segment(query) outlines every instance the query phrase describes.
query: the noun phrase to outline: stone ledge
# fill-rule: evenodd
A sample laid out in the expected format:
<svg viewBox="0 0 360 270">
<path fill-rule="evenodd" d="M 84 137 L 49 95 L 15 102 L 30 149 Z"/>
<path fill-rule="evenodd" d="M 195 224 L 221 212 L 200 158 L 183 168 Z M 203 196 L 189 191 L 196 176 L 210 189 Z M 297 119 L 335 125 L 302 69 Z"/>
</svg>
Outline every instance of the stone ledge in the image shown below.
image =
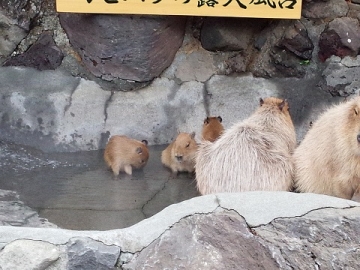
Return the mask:
<svg viewBox="0 0 360 270">
<path fill-rule="evenodd" d="M 356 221 L 353 217 L 360 215 L 360 203 L 329 196 L 314 194 L 301 194 L 286 192 L 244 192 L 242 193 L 224 193 L 197 197 L 177 204 L 171 205 L 159 213 L 128 228 L 108 231 L 76 231 L 53 228 L 39 228 L 0 226 L 0 265 L 5 269 L 20 269 L 13 260 L 19 260 L 19 254 L 27 254 L 27 258 L 38 258 L 34 260 L 29 260 L 28 264 L 21 263 L 22 270 L 41 265 L 45 265 L 44 269 L 68 269 L 72 266 L 92 264 L 103 269 L 118 269 L 116 267 L 126 267 L 124 269 L 137 269 L 146 259 L 148 253 L 156 257 L 161 256 L 160 249 L 164 249 L 163 243 L 170 244 L 175 252 L 182 252 L 179 248 L 183 245 L 188 245 L 196 250 L 209 244 L 214 252 L 219 252 L 224 256 L 225 251 L 217 246 L 225 236 L 224 241 L 231 241 L 236 235 L 248 239 L 263 233 L 263 237 L 251 239 L 252 249 L 257 250 L 266 243 L 275 243 L 276 237 L 267 231 L 266 226 L 276 226 L 277 222 L 281 225 L 284 219 L 296 224 L 296 219 L 314 220 L 315 225 L 323 220 L 337 223 L 340 216 L 346 219 L 347 214 L 349 220 Z M 256 253 L 264 262 L 270 260 L 273 265 L 281 265 L 276 256 L 283 258 L 284 254 L 271 255 L 270 249 L 276 248 L 271 245 Z M 210 236 L 206 237 L 207 244 L 197 241 L 214 229 Z M 186 264 L 191 265 L 193 255 L 189 253 L 186 257 Z M 158 265 L 152 260 L 153 266 L 149 269 L 160 269 L 156 267 L 165 267 L 164 264 Z M 347 230 L 354 234 L 352 227 L 347 226 Z M 243 252 L 248 252 L 246 247 L 242 247 Z M 243 243 L 237 239 L 235 243 Z M 176 263 L 169 259 L 170 264 Z M 197 261 L 198 265 L 205 263 Z M 279 238 L 278 234 L 275 227 L 275 233 Z M 169 253 L 168 257 L 175 256 Z M 231 260 L 237 260 L 231 256 Z M 49 253 L 46 251 L 50 246 Z"/>
<path fill-rule="evenodd" d="M 74 237 L 88 237 L 101 242 L 107 245 L 115 245 L 120 246 L 122 251 L 135 253 L 141 250 L 182 219 L 195 214 L 209 214 L 220 209 L 229 210 L 233 210 L 243 217 L 247 223 L 249 227 L 256 227 L 267 224 L 278 218 L 288 218 L 299 217 L 316 210 L 330 208 L 337 208 L 342 209 L 354 207 L 360 207 L 360 203 L 354 201 L 323 195 L 308 193 L 275 192 L 253 191 L 255 192 L 231 193 L 225 193 L 215 194 L 197 197 L 175 204 L 169 206 L 157 214 L 130 227 L 122 229 L 105 231 L 79 231 L 56 228 L 34 228 L 24 227 L 0 226 L 0 248 L 8 243 L 18 239 L 30 239 L 38 241 L 45 241 L 56 245 L 60 245 L 64 244 Z"/>
</svg>

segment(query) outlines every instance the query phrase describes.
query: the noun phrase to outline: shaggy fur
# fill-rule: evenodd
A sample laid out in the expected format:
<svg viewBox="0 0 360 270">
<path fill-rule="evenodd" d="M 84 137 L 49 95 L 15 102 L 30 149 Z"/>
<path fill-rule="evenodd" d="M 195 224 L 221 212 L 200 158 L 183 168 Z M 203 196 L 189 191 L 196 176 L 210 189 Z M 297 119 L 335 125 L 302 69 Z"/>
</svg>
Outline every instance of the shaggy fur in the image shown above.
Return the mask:
<svg viewBox="0 0 360 270">
<path fill-rule="evenodd" d="M 195 158 L 196 153 L 198 145 L 194 139 L 196 133 L 179 133 L 177 137 L 166 149 L 162 151 L 161 160 L 163 165 L 171 169 L 173 173 L 177 174 L 179 172 L 190 172 L 190 173 L 194 172 Z"/>
<path fill-rule="evenodd" d="M 149 157 L 149 153 L 147 145 L 148 143 L 146 140 L 140 141 L 133 139 L 127 137 L 122 135 L 115 135 L 110 138 L 106 146 L 104 154 L 104 159 L 107 165 L 107 166 L 111 168 L 115 176 L 117 176 L 121 170 L 130 175 L 132 174 L 132 169 L 139 169 L 144 167 L 147 163 Z"/>
<path fill-rule="evenodd" d="M 260 99 L 260 107 L 247 119 L 234 125 L 223 133 L 214 143 L 204 141 L 200 144 L 196 160 L 196 172 L 197 188 L 202 195 L 206 194 L 224 192 L 236 192 L 262 190 L 266 190 L 270 191 L 281 190 L 287 191 L 291 188 L 292 184 L 293 169 L 292 154 L 296 145 L 296 135 L 289 111 L 288 103 L 284 100 L 270 97 L 264 100 Z"/>
<path fill-rule="evenodd" d="M 295 170 L 295 190 L 302 192 L 307 192 L 323 194 L 339 197 L 347 199 L 351 199 L 360 182 L 360 96 L 346 102 L 339 104 L 330 108 L 321 115 L 308 132 L 294 154 Z"/>
<path fill-rule="evenodd" d="M 222 133 L 224 129 L 223 125 L 222 124 L 222 119 L 219 115 L 218 117 L 209 117 L 205 118 L 204 123 L 202 129 L 202 139 L 205 140 L 212 142 L 214 142 Z"/>
</svg>

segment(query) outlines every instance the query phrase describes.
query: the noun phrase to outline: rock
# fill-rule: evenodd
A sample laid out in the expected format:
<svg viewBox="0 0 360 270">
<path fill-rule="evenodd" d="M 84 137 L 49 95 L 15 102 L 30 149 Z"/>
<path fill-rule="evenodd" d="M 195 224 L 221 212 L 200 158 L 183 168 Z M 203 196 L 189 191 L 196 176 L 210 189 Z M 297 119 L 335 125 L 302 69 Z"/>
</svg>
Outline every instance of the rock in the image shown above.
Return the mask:
<svg viewBox="0 0 360 270">
<path fill-rule="evenodd" d="M 59 258 L 61 254 L 58 247 L 50 243 L 34 241 L 30 240 L 18 240 L 9 244 L 3 249 L 0 252 L 0 266 L 2 270 L 21 270 L 26 269 L 43 270 L 47 269 L 56 262 Z"/>
<path fill-rule="evenodd" d="M 161 72 L 171 64 L 176 52 L 181 45 L 184 35 L 186 18 L 179 16 L 137 16 L 115 15 L 73 14 L 61 13 L 60 18 L 61 24 L 65 30 L 73 46 L 77 51 L 81 57 L 84 64 L 90 72 L 96 76 L 108 81 L 115 79 L 120 79 L 131 80 L 140 82 L 149 81 L 160 75 Z"/>
<path fill-rule="evenodd" d="M 44 31 L 39 38 L 25 53 L 12 57 L 5 62 L 3 66 L 22 66 L 31 67 L 35 68 L 39 70 L 54 70 L 59 67 L 61 63 L 64 56 L 62 52 L 57 46 L 54 41 L 50 33 Z"/>
<path fill-rule="evenodd" d="M 57 226 L 49 222 L 45 219 L 39 217 L 38 213 L 24 204 L 19 198 L 19 196 L 16 192 L 7 190 L 0 190 L 0 226 L 9 226 L 32 227 L 40 227 L 44 228 L 47 227 L 51 227 L 56 228 Z"/>
<path fill-rule="evenodd" d="M 319 42 L 319 53 L 318 53 L 320 61 L 324 61 L 332 55 L 338 56 L 342 58 L 346 56 L 355 56 L 359 53 L 360 49 L 360 28 L 358 20 L 350 18 L 345 17 L 335 19 L 331 22 L 321 35 Z"/>
<path fill-rule="evenodd" d="M 0 226 L 0 263 L 5 262 L 10 267 L 4 269 L 46 269 L 46 263 L 52 263 L 49 269 L 161 269 L 179 267 L 186 269 L 236 269 L 242 266 L 247 269 L 259 268 L 268 269 L 287 269 L 291 266 L 295 269 L 313 269 L 313 265 L 325 265 L 327 270 L 333 264 L 344 270 L 349 262 L 356 270 L 359 265 L 357 250 L 359 243 L 359 231 L 360 203 L 329 196 L 309 193 L 305 194 L 288 192 L 243 192 L 241 193 L 215 194 L 198 197 L 169 206 L 157 214 L 125 229 L 105 231 L 81 231 L 46 228 L 21 228 Z M 21 256 L 25 258 L 30 255 L 30 260 L 18 261 Z M 29 262 L 39 267 L 27 267 Z"/>
<path fill-rule="evenodd" d="M 252 43 L 254 36 L 258 35 L 263 28 L 267 25 L 269 21 L 264 19 L 253 19 L 231 18 L 213 18 L 209 17 L 204 19 L 203 25 L 201 29 L 201 43 L 203 48 L 207 50 L 214 51 L 244 51 L 248 50 Z"/>
<path fill-rule="evenodd" d="M 0 38 L 0 63 L 2 63 L 5 59 L 5 57 L 9 56 L 14 50 L 21 40 L 26 36 L 27 32 L 27 31 L 22 28 L 18 26 L 14 20 L 5 16 L 1 9 L 0 10 L 0 22 L 1 26 L 2 38 Z M 6 37 L 8 38 L 3 38 Z"/>
<path fill-rule="evenodd" d="M 42 1 L 43 0 L 0 0 L 0 10 L 3 10 L 4 14 L 9 18 L 15 19 L 17 26 L 27 31 L 30 29 L 30 25 L 35 17 L 39 15 L 41 9 Z"/>
<path fill-rule="evenodd" d="M 294 77 L 301 78 L 305 76 L 306 72 L 306 68 L 301 63 L 302 59 L 311 59 L 313 47 L 311 39 L 308 36 L 305 25 L 300 21 L 280 21 L 265 28 L 260 35 L 256 40 L 255 45 L 259 52 L 254 55 L 253 59 L 248 68 L 255 76 L 260 77 L 272 78 L 275 77 Z"/>
<path fill-rule="evenodd" d="M 346 97 L 353 94 L 360 92 L 360 81 L 358 75 L 360 71 L 360 55 L 355 58 L 347 56 L 342 60 L 338 57 L 333 56 L 326 61 L 326 67 L 322 73 L 324 80 L 320 85 L 325 91 L 329 91 L 333 96 L 342 96 Z"/>
<path fill-rule="evenodd" d="M 272 252 L 261 244 L 257 236 L 253 234 L 242 217 L 235 213 L 230 211 L 229 213 L 216 213 L 209 215 L 194 215 L 187 218 L 176 224 L 140 253 L 133 264 L 127 265 L 127 269 L 142 269 L 145 265 L 147 269 L 174 269 L 180 267 L 184 269 L 278 269 L 278 265 L 271 256 Z"/>
<path fill-rule="evenodd" d="M 164 78 L 154 80 L 151 86 L 144 91 L 134 92 L 118 92 L 113 95 L 110 102 L 107 105 L 106 111 L 107 117 L 104 130 L 111 135 L 120 134 L 130 135 L 135 138 L 140 140 L 145 139 L 152 145 L 157 144 L 166 144 L 171 142 L 179 132 L 195 132 L 199 139 L 201 129 L 201 125 L 205 116 L 203 84 L 198 82 L 186 82 L 179 86 L 173 81 Z"/>
<path fill-rule="evenodd" d="M 278 45 L 281 48 L 285 48 L 289 51 L 293 53 L 297 56 L 303 59 L 307 59 L 308 60 L 312 58 L 312 54 L 314 46 L 311 40 L 308 35 L 306 27 L 299 21 L 297 21 L 287 29 L 284 35 L 280 41 Z"/>
<path fill-rule="evenodd" d="M 273 256 L 280 264 L 280 269 L 286 269 L 290 266 L 294 269 L 314 269 L 318 268 L 325 269 L 358 269 L 360 265 L 358 258 L 359 254 L 358 247 L 360 243 L 358 235 L 360 231 L 357 225 L 360 220 L 358 214 L 358 210 L 349 208 L 340 212 L 333 209 L 326 212 L 323 210 L 317 213 L 313 212 L 296 219 L 277 219 L 267 225 L 259 227 L 255 229 L 256 234 L 267 242 L 268 247 L 274 252 Z"/>
<path fill-rule="evenodd" d="M 333 19 L 338 17 L 342 17 L 346 16 L 349 9 L 347 2 L 344 0 L 332 0 L 318 1 L 314 0 L 316 1 L 304 1 L 302 10 L 302 14 L 305 18 L 316 19 Z"/>
<path fill-rule="evenodd" d="M 61 140 L 56 140 L 57 129 L 66 123 L 60 122 L 64 116 L 71 119 L 71 115 L 64 115 L 67 107 L 71 105 L 71 94 L 75 90 L 79 83 L 79 79 L 64 75 L 62 72 L 48 71 L 38 71 L 32 68 L 16 67 L 0 67 L 0 93 L 1 97 L 0 102 L 0 130 L 1 138 L 8 141 L 17 142 L 22 141 L 24 145 L 32 146 L 45 151 L 54 151 L 55 145 L 59 145 L 58 150 L 64 149 L 61 145 Z M 73 129 L 69 134 L 75 133 Z M 65 149 L 69 148 L 66 145 Z"/>
<path fill-rule="evenodd" d="M 81 239 L 71 239 L 67 245 L 68 264 L 67 269 L 76 269 L 99 270 L 110 270 L 114 269 L 120 254 L 120 248 L 116 246 L 107 246 L 100 242 L 95 241 L 90 239 L 83 238 Z"/>
</svg>

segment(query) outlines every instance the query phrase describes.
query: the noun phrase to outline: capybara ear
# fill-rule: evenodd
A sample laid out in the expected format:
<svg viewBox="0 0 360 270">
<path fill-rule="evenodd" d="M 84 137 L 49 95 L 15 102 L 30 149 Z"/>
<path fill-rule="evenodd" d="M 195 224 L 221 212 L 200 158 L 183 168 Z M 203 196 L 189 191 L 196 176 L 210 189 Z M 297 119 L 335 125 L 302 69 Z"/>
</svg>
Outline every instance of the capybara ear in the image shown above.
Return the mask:
<svg viewBox="0 0 360 270">
<path fill-rule="evenodd" d="M 278 106 L 281 111 L 282 111 L 286 104 L 287 104 L 287 100 L 286 99 L 282 100 L 282 101 Z"/>
<path fill-rule="evenodd" d="M 206 117 L 204 120 L 204 124 L 208 124 L 209 122 L 209 117 Z"/>
<path fill-rule="evenodd" d="M 261 107 L 264 103 L 264 101 L 261 97 L 259 101 L 260 101 L 260 105 Z"/>
<path fill-rule="evenodd" d="M 144 145 L 148 145 L 148 141 L 147 140 L 143 140 L 141 141 Z"/>
<path fill-rule="evenodd" d="M 195 132 L 192 132 L 190 135 L 190 136 L 193 140 L 195 136 Z"/>
<path fill-rule="evenodd" d="M 222 120 L 221 116 L 218 116 L 217 118 L 221 124 Z"/>
<path fill-rule="evenodd" d="M 141 154 L 143 151 L 141 147 L 137 147 L 136 149 L 136 153 L 139 154 Z"/>
</svg>

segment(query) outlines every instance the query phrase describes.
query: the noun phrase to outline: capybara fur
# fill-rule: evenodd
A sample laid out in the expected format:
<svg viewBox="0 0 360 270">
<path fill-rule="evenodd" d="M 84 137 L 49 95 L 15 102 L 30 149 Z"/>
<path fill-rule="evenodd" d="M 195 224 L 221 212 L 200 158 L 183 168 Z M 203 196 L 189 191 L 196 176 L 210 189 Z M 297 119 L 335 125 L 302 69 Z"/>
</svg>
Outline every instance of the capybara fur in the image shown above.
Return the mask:
<svg viewBox="0 0 360 270">
<path fill-rule="evenodd" d="M 161 160 L 164 166 L 170 168 L 173 173 L 176 174 L 180 172 L 186 172 L 193 173 L 195 169 L 195 157 L 197 150 L 198 145 L 194 138 L 196 133 L 188 133 L 182 132 L 178 134 L 175 140 L 168 145 L 166 149 L 163 150 L 161 156 Z"/>
<path fill-rule="evenodd" d="M 202 139 L 205 140 L 212 142 L 213 142 L 221 135 L 224 130 L 224 128 L 222 124 L 222 120 L 221 116 L 217 116 L 219 117 L 209 117 L 205 118 L 202 129 Z"/>
<path fill-rule="evenodd" d="M 289 111 L 288 101 L 272 97 L 264 99 L 260 99 L 260 105 L 250 117 L 240 122 L 235 124 L 224 132 L 215 142 L 201 141 L 196 158 L 195 171 L 198 191 L 203 195 L 213 193 L 228 192 L 237 192 L 263 190 L 266 191 L 288 191 L 292 188 L 293 166 L 292 155 L 296 145 L 296 136 L 294 126 Z"/>
<path fill-rule="evenodd" d="M 323 194 L 334 196 L 347 199 L 351 199 L 360 183 L 360 96 L 331 107 L 327 110 L 315 121 L 294 153 L 295 172 L 294 183 L 296 191 Z"/>
<path fill-rule="evenodd" d="M 109 140 L 105 148 L 104 155 L 104 159 L 108 167 L 110 167 L 113 172 L 115 176 L 119 175 L 119 172 L 123 171 L 131 176 L 133 168 L 138 169 L 143 168 L 147 163 L 149 156 L 148 143 L 146 140 L 140 141 L 121 135 L 113 135 Z"/>
</svg>

